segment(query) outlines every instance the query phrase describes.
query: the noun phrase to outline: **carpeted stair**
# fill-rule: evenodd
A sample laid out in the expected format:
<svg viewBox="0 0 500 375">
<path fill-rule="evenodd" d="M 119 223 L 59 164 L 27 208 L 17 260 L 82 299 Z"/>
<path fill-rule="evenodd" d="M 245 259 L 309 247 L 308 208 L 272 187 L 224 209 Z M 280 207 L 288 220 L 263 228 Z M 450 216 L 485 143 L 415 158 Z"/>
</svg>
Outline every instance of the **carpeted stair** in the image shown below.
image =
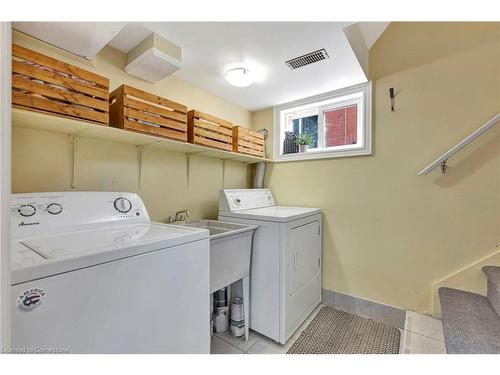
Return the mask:
<svg viewBox="0 0 500 375">
<path fill-rule="evenodd" d="M 482 268 L 487 277 L 488 282 L 487 291 L 487 296 L 489 301 L 496 313 L 500 316 L 500 267 L 491 266 L 487 266 Z"/>
<path fill-rule="evenodd" d="M 488 266 L 482 268 L 488 279 L 487 297 L 474 293 L 448 288 L 440 288 L 439 292 L 445 341 L 447 352 L 451 354 L 484 353 L 500 353 L 500 267 Z"/>
</svg>

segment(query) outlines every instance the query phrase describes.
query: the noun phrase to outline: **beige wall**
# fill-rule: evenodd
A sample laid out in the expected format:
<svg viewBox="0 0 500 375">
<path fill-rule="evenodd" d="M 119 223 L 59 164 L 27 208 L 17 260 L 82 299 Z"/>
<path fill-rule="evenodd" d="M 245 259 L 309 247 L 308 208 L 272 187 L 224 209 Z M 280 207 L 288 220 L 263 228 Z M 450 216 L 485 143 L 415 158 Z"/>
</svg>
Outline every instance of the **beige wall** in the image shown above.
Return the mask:
<svg viewBox="0 0 500 375">
<path fill-rule="evenodd" d="M 432 283 L 490 253 L 499 244 L 500 144 L 500 128 L 492 129 L 450 160 L 448 174 L 441 176 L 438 170 L 426 176 L 416 176 L 419 170 L 500 111 L 500 24 L 392 23 L 370 51 L 370 72 L 373 82 L 373 112 L 374 154 L 370 156 L 272 164 L 267 170 L 266 184 L 273 190 L 279 204 L 287 204 L 322 207 L 324 212 L 323 251 L 323 288 L 422 312 L 431 311 Z M 272 129 L 272 109 L 253 114 L 253 127 Z M 396 92 L 396 113 L 389 110 L 388 87 L 394 87 Z"/>
<path fill-rule="evenodd" d="M 370 70 L 374 84 L 374 156 L 300 162 L 269 164 L 265 183 L 272 188 L 279 203 L 322 207 L 324 211 L 324 238 L 323 287 L 328 289 L 423 312 L 430 311 L 433 282 L 491 252 L 499 242 L 499 129 L 491 130 L 451 160 L 448 174 L 440 176 L 438 170 L 427 176 L 417 176 L 417 171 L 499 111 L 500 44 L 498 24 L 395 24 L 390 26 L 370 51 Z M 140 192 L 154 220 L 164 220 L 177 209 L 190 208 L 195 218 L 217 216 L 217 191 L 222 185 L 222 161 L 198 157 L 192 157 L 189 190 L 186 185 L 186 167 L 184 154 L 150 149 L 145 150 L 142 190 L 137 189 L 137 162 L 135 146 L 82 138 L 79 144 L 76 181 L 78 190 L 123 190 Z M 15 128 L 13 132 L 13 192 L 69 190 L 69 143 L 65 135 Z M 95 71 L 111 78 L 111 88 L 127 83 L 245 126 L 272 129 L 272 109 L 251 113 L 175 77 L 168 78 L 154 85 L 127 76 L 123 71 L 125 55 L 107 47 L 98 57 Z M 245 187 L 248 171 L 243 164 L 226 162 L 226 187 Z M 396 113 L 389 112 L 388 87 L 396 88 Z M 267 143 L 272 146 L 272 133 Z"/>
<path fill-rule="evenodd" d="M 143 156 L 143 177 L 142 188 L 138 189 L 138 167 L 136 146 L 86 138 L 84 137 L 79 140 L 76 167 L 76 190 L 109 190 L 137 192 L 142 196 L 153 220 L 165 220 L 176 211 L 185 208 L 190 209 L 193 218 L 216 218 L 218 190 L 222 187 L 223 177 L 222 160 L 192 156 L 190 166 L 190 184 L 187 188 L 187 177 L 186 158 L 184 154 L 150 148 L 145 150 Z M 70 190 L 69 179 L 70 165 L 68 137 L 65 135 L 21 128 L 13 128 L 13 192 L 46 191 Z M 74 61 L 43 47 L 39 47 L 17 40 L 18 43 L 109 77 L 111 90 L 124 83 L 165 97 L 244 126 L 250 126 L 251 116 L 250 112 L 193 85 L 172 76 L 152 85 L 127 75 L 124 71 L 125 55 L 110 47 L 105 48 L 97 57 L 95 67 Z M 224 187 L 247 187 L 247 168 L 245 164 L 226 161 Z"/>
</svg>

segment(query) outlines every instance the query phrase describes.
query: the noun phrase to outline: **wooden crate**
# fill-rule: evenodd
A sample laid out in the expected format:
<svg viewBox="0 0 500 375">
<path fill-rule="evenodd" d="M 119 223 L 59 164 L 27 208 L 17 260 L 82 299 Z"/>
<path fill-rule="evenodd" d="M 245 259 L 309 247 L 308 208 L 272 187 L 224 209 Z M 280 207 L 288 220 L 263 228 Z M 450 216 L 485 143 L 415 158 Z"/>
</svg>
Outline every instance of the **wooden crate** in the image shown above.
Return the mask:
<svg viewBox="0 0 500 375">
<path fill-rule="evenodd" d="M 232 151 L 232 131 L 233 125 L 232 123 L 204 113 L 194 110 L 188 111 L 188 140 L 190 143 L 197 144 L 228 151 Z"/>
<path fill-rule="evenodd" d="M 14 107 L 66 117 L 79 119 L 107 125 L 109 116 L 109 80 L 104 77 L 14 44 L 12 48 L 12 103 Z"/>
<path fill-rule="evenodd" d="M 114 127 L 150 134 L 167 138 L 187 142 L 187 107 L 183 105 L 144 91 L 123 84 L 110 94 L 110 125 Z"/>
<path fill-rule="evenodd" d="M 264 147 L 265 141 L 263 135 L 255 131 L 244 128 L 240 126 L 233 126 L 233 151 L 254 156 L 260 157 L 264 157 Z"/>
</svg>

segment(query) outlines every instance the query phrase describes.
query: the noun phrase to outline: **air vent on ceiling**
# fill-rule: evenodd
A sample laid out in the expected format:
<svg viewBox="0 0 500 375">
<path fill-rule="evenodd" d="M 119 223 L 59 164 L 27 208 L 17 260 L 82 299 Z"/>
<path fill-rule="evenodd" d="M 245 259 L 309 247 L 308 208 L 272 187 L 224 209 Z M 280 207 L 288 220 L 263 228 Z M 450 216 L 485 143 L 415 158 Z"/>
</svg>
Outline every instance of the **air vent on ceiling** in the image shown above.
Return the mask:
<svg viewBox="0 0 500 375">
<path fill-rule="evenodd" d="M 285 62 L 289 67 L 291 69 L 295 69 L 329 58 L 329 56 L 325 49 L 321 49 L 295 58 L 289 60 Z"/>
</svg>

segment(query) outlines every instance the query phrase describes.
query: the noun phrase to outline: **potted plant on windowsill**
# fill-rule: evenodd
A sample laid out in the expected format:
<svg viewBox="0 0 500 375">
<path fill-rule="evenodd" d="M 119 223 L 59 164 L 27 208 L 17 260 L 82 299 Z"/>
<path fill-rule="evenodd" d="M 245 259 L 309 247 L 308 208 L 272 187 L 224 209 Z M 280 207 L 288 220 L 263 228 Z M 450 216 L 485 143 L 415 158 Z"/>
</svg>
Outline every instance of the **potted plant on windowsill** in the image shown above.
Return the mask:
<svg viewBox="0 0 500 375">
<path fill-rule="evenodd" d="M 306 152 L 308 151 L 308 147 L 312 145 L 313 143 L 313 137 L 310 133 L 306 132 L 304 132 L 296 137 L 295 141 L 299 147 L 299 151 L 302 152 Z"/>
</svg>

